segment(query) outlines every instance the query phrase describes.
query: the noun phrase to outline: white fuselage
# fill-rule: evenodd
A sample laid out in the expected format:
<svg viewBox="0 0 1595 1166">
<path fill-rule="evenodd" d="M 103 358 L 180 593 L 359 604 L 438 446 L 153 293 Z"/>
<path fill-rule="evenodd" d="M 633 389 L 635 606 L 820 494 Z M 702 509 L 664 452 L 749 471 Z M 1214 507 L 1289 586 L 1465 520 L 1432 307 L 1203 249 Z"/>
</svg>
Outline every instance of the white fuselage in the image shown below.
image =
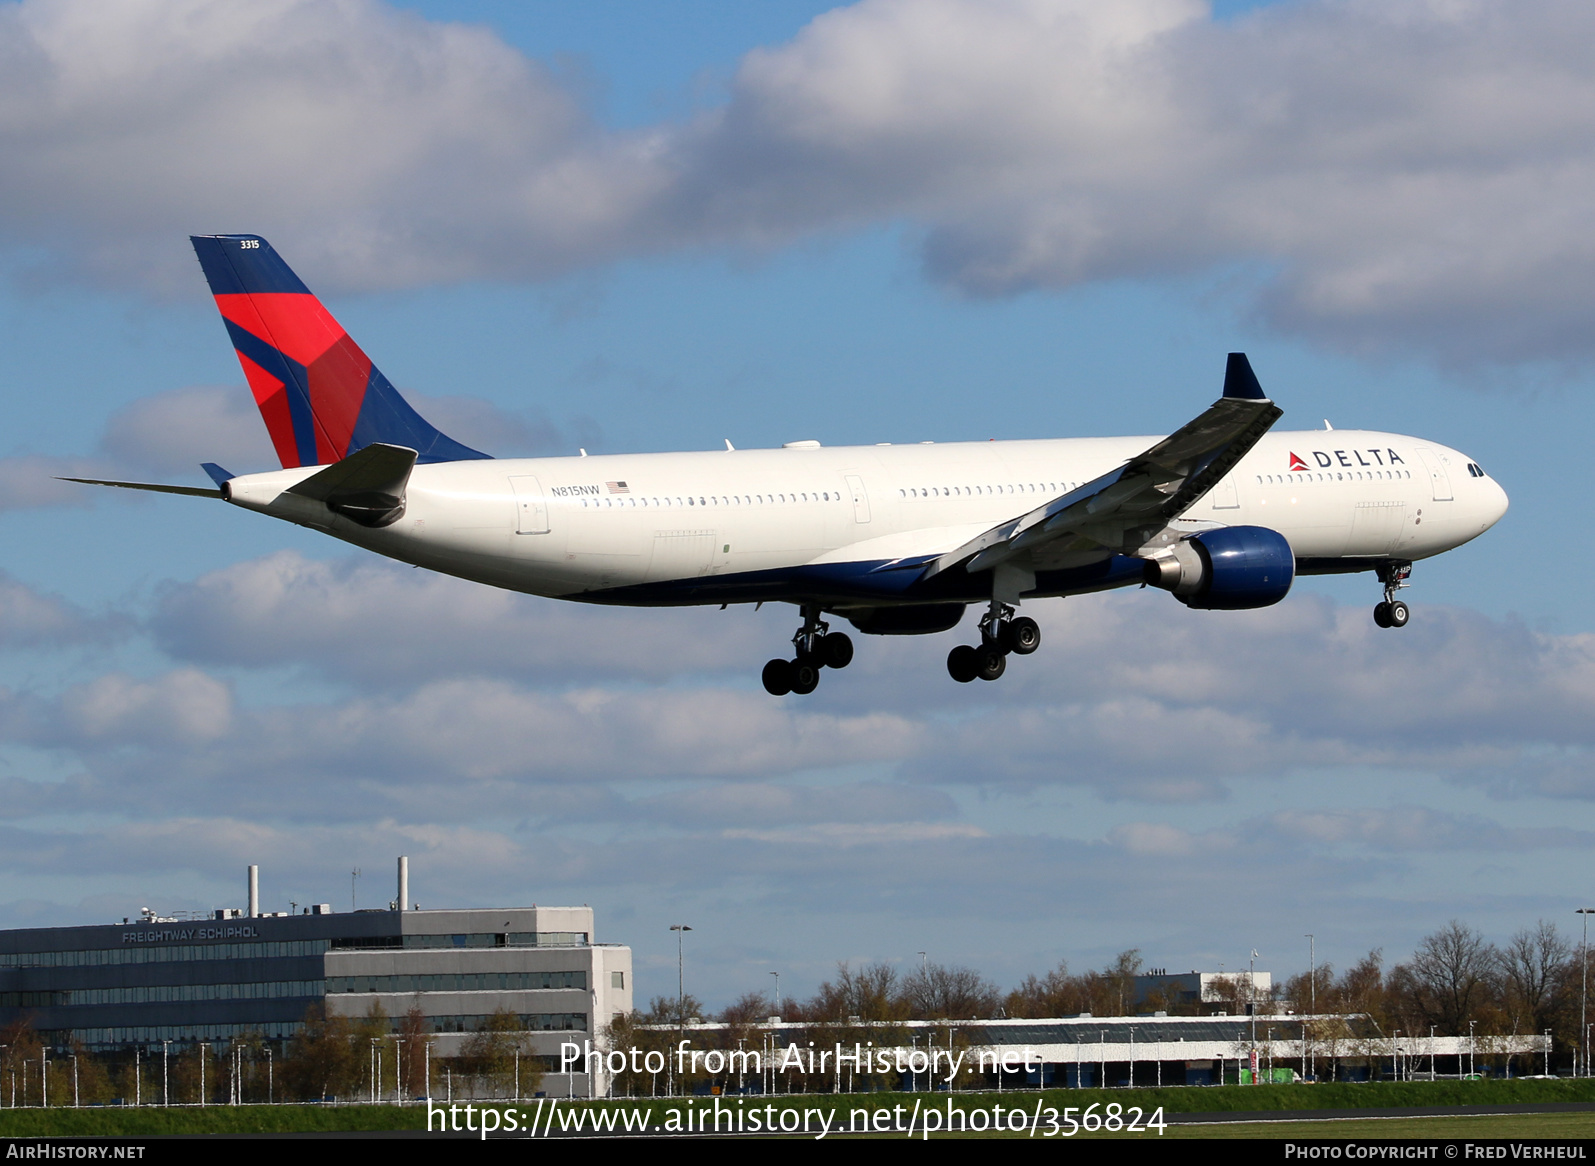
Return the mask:
<svg viewBox="0 0 1595 1166">
<path fill-rule="evenodd" d="M 810 581 L 781 593 L 786 573 L 834 569 L 839 578 L 880 564 L 951 551 L 982 532 L 1115 469 L 1156 442 L 1154 436 L 821 448 L 811 444 L 777 449 L 454 462 L 417 466 L 409 479 L 404 516 L 381 530 L 365 528 L 282 491 L 316 471 L 313 467 L 234 478 L 227 495 L 236 504 L 308 525 L 388 557 L 495 586 L 552 597 L 621 603 L 714 603 L 812 596 Z M 1507 509 L 1505 492 L 1457 450 L 1402 435 L 1348 430 L 1268 433 L 1223 480 L 1174 522 L 1176 531 L 1249 524 L 1284 534 L 1304 572 L 1365 569 L 1381 561 L 1422 559 L 1458 546 L 1490 528 Z M 1061 594 L 1098 588 L 1055 582 L 1030 594 Z"/>
</svg>

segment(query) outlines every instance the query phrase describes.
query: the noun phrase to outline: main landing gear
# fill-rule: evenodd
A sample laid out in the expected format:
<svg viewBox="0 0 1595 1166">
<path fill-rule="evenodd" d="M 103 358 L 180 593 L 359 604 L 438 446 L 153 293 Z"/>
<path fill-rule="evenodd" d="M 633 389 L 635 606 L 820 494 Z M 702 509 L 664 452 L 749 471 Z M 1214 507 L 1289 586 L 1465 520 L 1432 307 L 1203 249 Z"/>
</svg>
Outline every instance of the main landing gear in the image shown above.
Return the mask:
<svg viewBox="0 0 1595 1166">
<path fill-rule="evenodd" d="M 1009 654 L 1027 655 L 1034 652 L 1040 645 L 1040 629 L 1036 622 L 1028 617 L 1014 617 L 1014 608 L 994 600 L 980 623 L 981 643 L 977 646 L 961 645 L 951 650 L 947 662 L 948 672 L 955 681 L 966 684 L 977 678 L 993 682 L 1002 676 L 1006 668 L 1006 659 Z"/>
<path fill-rule="evenodd" d="M 851 638 L 843 632 L 829 632 L 829 625 L 820 619 L 820 610 L 816 607 L 804 607 L 804 624 L 794 636 L 795 658 L 791 660 L 771 659 L 762 671 L 762 681 L 766 691 L 775 696 L 783 696 L 790 692 L 800 695 L 812 693 L 817 688 L 821 667 L 845 668 L 853 658 L 854 650 Z"/>
<path fill-rule="evenodd" d="M 1377 568 L 1377 575 L 1384 588 L 1384 600 L 1375 606 L 1373 616 L 1375 623 L 1382 628 L 1401 628 L 1406 626 L 1411 615 L 1407 604 L 1394 598 L 1396 592 L 1409 586 L 1407 582 L 1412 570 L 1412 564 L 1396 562 L 1382 565 Z"/>
</svg>

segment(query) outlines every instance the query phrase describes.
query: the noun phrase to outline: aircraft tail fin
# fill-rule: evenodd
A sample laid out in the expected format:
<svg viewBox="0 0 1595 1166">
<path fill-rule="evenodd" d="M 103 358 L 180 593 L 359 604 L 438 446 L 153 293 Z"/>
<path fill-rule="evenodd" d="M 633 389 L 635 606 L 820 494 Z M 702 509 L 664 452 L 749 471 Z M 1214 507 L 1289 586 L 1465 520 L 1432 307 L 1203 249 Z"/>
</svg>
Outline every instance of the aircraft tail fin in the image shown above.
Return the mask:
<svg viewBox="0 0 1595 1166">
<path fill-rule="evenodd" d="M 255 234 L 190 237 L 283 468 L 333 464 L 376 442 L 414 449 L 419 463 L 489 458 L 438 431 L 412 408 L 266 241 Z"/>
</svg>

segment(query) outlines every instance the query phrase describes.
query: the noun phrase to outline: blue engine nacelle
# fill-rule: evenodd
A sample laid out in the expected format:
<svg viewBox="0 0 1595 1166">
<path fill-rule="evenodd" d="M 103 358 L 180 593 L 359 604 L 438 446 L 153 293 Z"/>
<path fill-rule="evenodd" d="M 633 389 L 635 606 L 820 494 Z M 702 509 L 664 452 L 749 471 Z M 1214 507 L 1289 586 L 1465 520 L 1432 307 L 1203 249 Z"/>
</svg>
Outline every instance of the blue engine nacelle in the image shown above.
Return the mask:
<svg viewBox="0 0 1595 1166">
<path fill-rule="evenodd" d="M 1147 560 L 1143 573 L 1146 584 L 1168 590 L 1187 606 L 1198 609 L 1233 610 L 1264 607 L 1279 602 L 1288 593 L 1294 578 L 1294 554 L 1286 538 L 1272 529 L 1252 526 L 1218 528 L 1193 535 L 1172 547 L 1167 556 Z"/>
</svg>

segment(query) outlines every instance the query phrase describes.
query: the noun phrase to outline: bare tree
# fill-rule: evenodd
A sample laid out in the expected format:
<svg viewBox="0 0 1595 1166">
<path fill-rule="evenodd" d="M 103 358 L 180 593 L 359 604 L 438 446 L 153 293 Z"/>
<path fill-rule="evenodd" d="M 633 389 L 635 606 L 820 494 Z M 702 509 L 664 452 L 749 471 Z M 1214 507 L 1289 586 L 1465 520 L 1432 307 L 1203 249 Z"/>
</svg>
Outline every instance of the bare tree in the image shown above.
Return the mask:
<svg viewBox="0 0 1595 1166">
<path fill-rule="evenodd" d="M 721 1022 L 739 1029 L 763 1023 L 769 1017 L 774 1014 L 773 1005 L 769 997 L 760 992 L 748 992 L 728 1006 L 718 1017 Z"/>
<path fill-rule="evenodd" d="M 690 994 L 680 997 L 656 996 L 651 999 L 647 1010 L 637 1015 L 635 1019 L 638 1023 L 654 1025 L 677 1025 L 684 1024 L 693 1017 L 701 1017 L 704 1013 L 703 1007 L 696 997 Z"/>
<path fill-rule="evenodd" d="M 398 1038 L 395 1042 L 395 1055 L 399 1057 L 403 1081 L 402 1096 L 415 1097 L 429 1093 L 429 1084 L 425 1079 L 431 1056 L 427 1048 L 429 1025 L 422 1008 L 417 1005 L 408 1010 L 398 1027 Z"/>
<path fill-rule="evenodd" d="M 1120 953 L 1104 971 L 1103 975 L 1107 986 L 1115 998 L 1115 1007 L 1110 1015 L 1128 1015 L 1134 1000 L 1135 978 L 1140 974 L 1143 964 L 1140 949 L 1129 949 Z"/>
<path fill-rule="evenodd" d="M 522 1094 L 535 1092 L 540 1085 L 542 1074 L 541 1062 L 534 1057 L 516 1057 L 523 1051 L 526 1036 L 520 1016 L 508 1008 L 500 1008 L 486 1018 L 463 1044 L 455 1062 L 459 1071 L 478 1086 L 485 1085 L 493 1097 L 505 1095 L 518 1068 Z"/>
<path fill-rule="evenodd" d="M 328 1016 L 319 1004 L 308 1009 L 301 1028 L 290 1043 L 283 1067 L 283 1082 L 289 1095 L 307 1099 L 353 1095 L 363 1077 L 364 1059 L 355 1049 L 352 1024 L 348 1018 L 336 1015 Z M 174 1077 L 179 1076 L 181 1063 L 173 1069 Z"/>
<path fill-rule="evenodd" d="M 1334 984 L 1333 968 L 1330 964 L 1320 961 L 1316 967 L 1308 971 L 1289 977 L 1284 988 L 1284 997 L 1294 1011 L 1305 1016 L 1315 1008 L 1324 1009 L 1333 1000 Z"/>
<path fill-rule="evenodd" d="M 816 995 L 803 1010 L 809 1020 L 844 1021 L 855 1016 L 865 1021 L 892 1021 L 904 1019 L 907 1013 L 896 972 L 890 965 L 883 963 L 868 964 L 854 972 L 847 963 L 840 963 L 836 978 L 822 984 Z"/>
<path fill-rule="evenodd" d="M 1535 1033 L 1554 1027 L 1559 1009 L 1559 990 L 1570 966 L 1576 967 L 1572 944 L 1562 937 L 1554 923 L 1541 919 L 1534 928 L 1524 928 L 1514 935 L 1500 954 L 1500 967 L 1506 991 L 1505 1003 L 1514 1031 L 1524 1030 Z"/>
<path fill-rule="evenodd" d="M 1087 998 L 1077 978 L 1070 976 L 1065 962 L 1060 962 L 1057 967 L 1041 978 L 1031 974 L 1005 998 L 1004 1007 L 1006 1015 L 1011 1018 L 1036 1018 L 1066 1016 L 1087 1010 Z"/>
<path fill-rule="evenodd" d="M 913 1016 L 918 1019 L 963 1019 L 990 1018 L 995 1014 L 1001 998 L 997 988 L 973 969 L 948 967 L 937 964 L 929 964 L 904 980 L 901 994 L 907 1002 Z"/>
<path fill-rule="evenodd" d="M 1467 1030 L 1467 1022 L 1491 994 L 1492 980 L 1501 961 L 1498 952 L 1481 935 L 1456 919 L 1421 941 L 1410 962 L 1392 972 L 1406 1014 L 1406 1023 L 1416 1031 L 1429 1024 L 1449 1035 L 1459 1035 Z"/>
</svg>

